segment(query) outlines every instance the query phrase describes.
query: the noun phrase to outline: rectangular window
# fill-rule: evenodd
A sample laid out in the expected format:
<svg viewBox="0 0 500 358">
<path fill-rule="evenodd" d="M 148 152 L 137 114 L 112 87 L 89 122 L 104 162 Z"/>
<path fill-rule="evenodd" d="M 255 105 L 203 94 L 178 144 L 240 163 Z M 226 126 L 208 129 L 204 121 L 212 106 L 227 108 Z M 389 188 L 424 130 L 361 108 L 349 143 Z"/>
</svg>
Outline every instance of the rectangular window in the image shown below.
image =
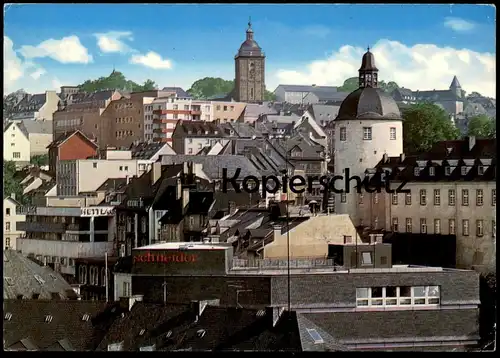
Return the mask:
<svg viewBox="0 0 500 358">
<path fill-rule="evenodd" d="M 421 189 L 420 192 L 420 205 L 425 206 L 426 204 L 426 191 L 425 189 Z"/>
<path fill-rule="evenodd" d="M 13 152 L 13 158 L 19 159 L 21 156 L 20 152 Z"/>
<path fill-rule="evenodd" d="M 438 234 L 442 233 L 440 232 L 441 228 L 441 224 L 440 219 L 434 219 L 434 234 Z"/>
<path fill-rule="evenodd" d="M 430 176 L 434 176 L 435 174 L 435 167 L 429 167 L 429 174 Z"/>
<path fill-rule="evenodd" d="M 340 127 L 339 135 L 340 137 L 340 141 L 346 141 L 347 134 L 346 131 L 346 127 Z"/>
<path fill-rule="evenodd" d="M 386 287 L 356 288 L 356 307 L 369 307 L 400 306 L 423 305 L 438 305 L 440 302 L 440 286 L 414 286 L 416 287 L 404 286 L 399 287 L 391 286 Z"/>
<path fill-rule="evenodd" d="M 392 196 L 392 205 L 398 205 L 398 195 L 397 193 L 393 193 Z"/>
<path fill-rule="evenodd" d="M 476 236 L 481 237 L 484 235 L 484 224 L 483 220 L 479 219 L 480 220 L 476 220 Z"/>
<path fill-rule="evenodd" d="M 123 297 L 129 297 L 131 296 L 130 283 L 128 282 L 123 282 Z"/>
<path fill-rule="evenodd" d="M 448 205 L 451 206 L 455 206 L 455 197 L 456 199 L 455 190 L 453 189 L 449 189 L 448 192 Z"/>
<path fill-rule="evenodd" d="M 445 175 L 447 176 L 451 175 L 451 167 L 447 166 L 445 168 Z"/>
<path fill-rule="evenodd" d="M 465 236 L 469 236 L 469 221 L 468 219 L 464 219 L 463 221 L 462 219 L 462 235 Z"/>
<path fill-rule="evenodd" d="M 370 127 L 363 127 L 363 140 L 372 140 L 372 128 Z"/>
<path fill-rule="evenodd" d="M 483 190 L 481 189 L 477 189 L 476 192 L 476 206 L 482 206 L 483 204 Z"/>
<path fill-rule="evenodd" d="M 415 167 L 414 170 L 414 176 L 419 176 L 420 172 L 420 168 L 419 167 Z"/>
<path fill-rule="evenodd" d="M 6 216 L 10 216 L 10 208 L 6 208 Z"/>
<path fill-rule="evenodd" d="M 456 234 L 456 230 L 455 219 L 449 219 L 449 233 L 450 235 L 454 235 Z"/>
<path fill-rule="evenodd" d="M 345 203 L 346 201 L 346 193 L 341 193 L 341 203 Z"/>
<path fill-rule="evenodd" d="M 469 193 L 468 189 L 463 189 L 462 192 L 462 206 L 468 206 L 469 204 Z"/>
<path fill-rule="evenodd" d="M 412 200 L 411 193 L 406 193 L 405 196 L 405 205 L 410 205 L 412 204 Z"/>
<path fill-rule="evenodd" d="M 372 256 L 372 252 L 362 252 L 362 265 L 372 265 L 373 263 Z"/>
<path fill-rule="evenodd" d="M 390 140 L 395 140 L 397 139 L 396 134 L 396 129 L 395 127 L 391 127 L 390 130 Z"/>
<path fill-rule="evenodd" d="M 405 222 L 406 224 L 406 231 L 407 233 L 411 233 L 412 231 L 412 219 L 410 218 L 406 218 Z"/>
<path fill-rule="evenodd" d="M 398 218 L 396 217 L 392 219 L 392 229 L 394 232 L 398 232 Z"/>
<path fill-rule="evenodd" d="M 10 222 L 6 222 L 5 225 L 5 231 L 10 231 L 11 229 L 11 224 Z"/>
<path fill-rule="evenodd" d="M 491 193 L 492 199 L 492 206 L 496 206 L 496 189 L 492 189 L 492 195 Z"/>
<path fill-rule="evenodd" d="M 426 220 L 425 218 L 421 219 L 420 220 L 420 231 L 422 234 L 426 234 L 427 233 L 427 229 Z"/>
<path fill-rule="evenodd" d="M 378 193 L 375 193 L 374 196 L 374 203 L 377 204 L 378 204 L 379 200 L 379 196 Z"/>
<path fill-rule="evenodd" d="M 434 204 L 435 206 L 439 206 L 440 204 L 440 189 L 434 189 Z"/>
</svg>

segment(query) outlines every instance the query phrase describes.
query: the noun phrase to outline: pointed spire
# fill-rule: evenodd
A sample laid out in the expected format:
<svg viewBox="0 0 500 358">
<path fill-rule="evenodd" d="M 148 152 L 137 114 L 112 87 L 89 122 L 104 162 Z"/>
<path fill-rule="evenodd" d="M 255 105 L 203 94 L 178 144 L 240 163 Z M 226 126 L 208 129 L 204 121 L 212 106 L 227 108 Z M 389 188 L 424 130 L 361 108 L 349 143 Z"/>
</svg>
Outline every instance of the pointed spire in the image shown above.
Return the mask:
<svg viewBox="0 0 500 358">
<path fill-rule="evenodd" d="M 367 52 L 370 52 L 370 47 L 368 44 L 367 48 Z"/>
<path fill-rule="evenodd" d="M 461 86 L 456 76 L 456 74 L 453 78 L 452 82 L 450 86 L 450 90 L 452 88 L 461 88 Z"/>
</svg>

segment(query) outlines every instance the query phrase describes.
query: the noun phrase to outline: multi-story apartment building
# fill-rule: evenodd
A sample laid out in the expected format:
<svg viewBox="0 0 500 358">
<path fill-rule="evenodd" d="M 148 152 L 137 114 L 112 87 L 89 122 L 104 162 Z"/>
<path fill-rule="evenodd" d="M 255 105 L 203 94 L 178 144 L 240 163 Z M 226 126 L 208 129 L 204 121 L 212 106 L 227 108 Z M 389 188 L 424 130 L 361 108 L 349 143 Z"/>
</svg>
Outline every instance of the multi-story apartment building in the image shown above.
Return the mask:
<svg viewBox="0 0 500 358">
<path fill-rule="evenodd" d="M 144 110 L 147 105 L 151 104 L 158 95 L 158 91 L 150 91 L 148 92 L 141 92 L 133 93 L 128 96 L 112 102 L 102 114 L 102 127 L 104 131 L 101 135 L 101 147 L 106 146 L 114 146 L 119 148 L 128 147 L 134 143 L 143 141 L 145 134 L 145 117 Z"/>
<path fill-rule="evenodd" d="M 30 146 L 29 135 L 20 121 L 15 122 L 9 122 L 4 128 L 3 138 L 4 144 L 3 143 L 4 151 L 4 161 L 14 161 L 17 166 L 24 166 L 30 163 Z"/>
<path fill-rule="evenodd" d="M 223 146 L 229 142 L 229 139 L 224 132 L 222 128 L 211 122 L 189 121 L 180 121 L 176 127 L 172 136 L 173 142 L 172 147 L 177 154 L 196 154 L 206 147 L 211 147 L 220 142 Z"/>
<path fill-rule="evenodd" d="M 25 220 L 25 216 L 18 214 L 17 208 L 21 206 L 21 205 L 16 199 L 14 194 L 10 194 L 12 195 L 4 197 L 3 204 L 4 211 L 3 216 L 3 249 L 16 249 L 16 244 L 17 238 L 22 236 L 24 232 L 18 230 L 16 224 Z"/>
<path fill-rule="evenodd" d="M 178 121 L 200 121 L 211 122 L 213 119 L 213 109 L 212 102 L 206 101 L 200 101 L 182 98 L 171 97 L 156 99 L 153 103 L 152 128 L 150 127 L 148 131 L 152 130 L 153 141 L 165 142 L 171 144 L 173 133 L 177 125 Z M 150 122 L 150 116 L 146 121 Z"/>
<path fill-rule="evenodd" d="M 57 110 L 60 99 L 55 91 L 47 91 L 42 94 L 26 94 L 22 100 L 13 108 L 12 119 L 17 120 L 27 119 L 30 120 L 43 120 L 50 121 L 53 119 L 53 115 Z"/>
<path fill-rule="evenodd" d="M 239 119 L 246 107 L 247 103 L 235 102 L 224 102 L 214 101 L 212 103 L 214 115 L 213 113 L 213 119 L 219 123 L 235 122 Z"/>
<path fill-rule="evenodd" d="M 103 142 L 109 134 L 108 123 L 104 124 L 102 116 L 111 101 L 120 99 L 123 96 L 118 91 L 110 90 L 90 93 L 80 92 L 69 96 L 65 101 L 61 102 L 58 110 L 54 113 L 53 128 L 54 138 L 58 138 L 61 135 L 75 130 L 79 130 L 91 139 L 95 140 L 99 143 Z"/>
<path fill-rule="evenodd" d="M 63 160 L 58 162 L 57 169 L 57 194 L 60 196 L 75 196 L 85 192 L 93 192 L 103 183 L 110 178 L 122 178 L 140 176 L 150 169 L 151 160 L 145 159 L 132 159 L 132 151 L 126 150 L 107 149 L 102 151 L 97 157 L 89 159 Z"/>
<path fill-rule="evenodd" d="M 428 153 L 415 156 L 384 157 L 373 172 L 391 172 L 391 187 L 395 188 L 402 182 L 406 182 L 405 188 L 410 193 L 381 193 L 363 194 L 364 198 L 358 196 L 358 208 L 362 216 L 364 225 L 399 232 L 456 235 L 457 241 L 457 266 L 467 268 L 474 267 L 487 270 L 495 267 L 496 233 L 496 140 L 481 140 L 470 137 L 466 140 L 438 142 Z"/>
</svg>

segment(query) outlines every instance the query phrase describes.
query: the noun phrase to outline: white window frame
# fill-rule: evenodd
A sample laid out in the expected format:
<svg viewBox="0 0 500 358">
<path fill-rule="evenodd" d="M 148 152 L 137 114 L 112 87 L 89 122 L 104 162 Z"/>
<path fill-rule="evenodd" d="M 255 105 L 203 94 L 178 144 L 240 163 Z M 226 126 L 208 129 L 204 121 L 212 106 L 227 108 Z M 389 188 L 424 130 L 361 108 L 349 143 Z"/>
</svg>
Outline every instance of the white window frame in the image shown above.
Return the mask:
<svg viewBox="0 0 500 358">
<path fill-rule="evenodd" d="M 462 206 L 469 206 L 469 190 L 467 189 L 462 189 Z"/>
<path fill-rule="evenodd" d="M 420 168 L 419 167 L 415 167 L 414 170 L 414 176 L 419 176 L 420 172 Z"/>
<path fill-rule="evenodd" d="M 476 220 L 476 235 L 477 237 L 481 237 L 484 236 L 484 220 L 480 219 Z"/>
<path fill-rule="evenodd" d="M 427 229 L 426 218 L 421 218 L 420 221 L 420 233 L 423 234 L 427 234 Z"/>
<path fill-rule="evenodd" d="M 456 223 L 455 219 L 449 219 L 449 234 L 452 235 L 456 235 Z"/>
<path fill-rule="evenodd" d="M 476 206 L 483 206 L 484 202 L 484 193 L 482 189 L 476 189 Z"/>
<path fill-rule="evenodd" d="M 390 127 L 390 140 L 396 140 L 397 138 L 397 136 L 396 127 Z"/>
<path fill-rule="evenodd" d="M 469 236 L 470 234 L 470 223 L 468 219 L 463 219 L 462 222 L 462 235 L 465 236 Z"/>
<path fill-rule="evenodd" d="M 372 132 L 372 127 L 363 127 L 363 140 L 369 140 L 371 141 L 373 137 Z"/>
<path fill-rule="evenodd" d="M 426 200 L 426 189 L 421 189 L 419 195 L 420 193 L 420 205 L 422 206 L 426 206 L 427 201 Z"/>
<path fill-rule="evenodd" d="M 440 303 L 440 286 L 435 285 L 431 286 L 397 286 L 382 287 L 356 288 L 356 307 L 361 309 L 372 308 L 399 307 L 428 306 L 437 307 Z M 382 289 L 382 293 L 381 297 L 373 297 L 373 288 Z M 402 287 L 406 287 L 410 289 L 410 296 L 401 296 Z M 396 289 L 396 295 L 387 297 L 389 287 Z M 423 294 L 417 292 L 423 290 Z"/>
<path fill-rule="evenodd" d="M 406 228 L 406 232 L 408 233 L 412 233 L 412 219 L 410 218 L 406 218 L 405 222 Z"/>
<path fill-rule="evenodd" d="M 436 206 L 440 206 L 440 189 L 434 189 L 434 205 Z"/>
<path fill-rule="evenodd" d="M 346 203 L 346 193 L 341 193 L 341 203 Z"/>
<path fill-rule="evenodd" d="M 398 205 L 398 194 L 396 193 L 392 193 L 391 198 L 391 204 L 394 205 Z"/>
<path fill-rule="evenodd" d="M 340 127 L 339 132 L 339 140 L 342 141 L 346 141 L 347 139 L 347 128 L 345 127 Z"/>
<path fill-rule="evenodd" d="M 392 229 L 394 232 L 398 232 L 398 219 L 397 217 L 393 217 L 392 220 Z"/>
<path fill-rule="evenodd" d="M 434 219 L 434 234 L 441 234 L 441 223 L 440 219 Z"/>
<path fill-rule="evenodd" d="M 408 206 L 412 205 L 412 199 L 411 192 L 409 193 L 405 193 L 405 205 L 409 205 Z"/>
<path fill-rule="evenodd" d="M 456 193 L 455 189 L 449 189 L 448 192 L 448 205 L 451 206 L 455 206 L 456 204 Z"/>
<path fill-rule="evenodd" d="M 492 189 L 492 194 L 491 192 L 492 200 L 492 206 L 496 206 L 496 189 Z"/>
<path fill-rule="evenodd" d="M 430 168 L 429 166 L 429 175 L 431 176 L 435 176 L 435 167 L 431 166 Z"/>
</svg>

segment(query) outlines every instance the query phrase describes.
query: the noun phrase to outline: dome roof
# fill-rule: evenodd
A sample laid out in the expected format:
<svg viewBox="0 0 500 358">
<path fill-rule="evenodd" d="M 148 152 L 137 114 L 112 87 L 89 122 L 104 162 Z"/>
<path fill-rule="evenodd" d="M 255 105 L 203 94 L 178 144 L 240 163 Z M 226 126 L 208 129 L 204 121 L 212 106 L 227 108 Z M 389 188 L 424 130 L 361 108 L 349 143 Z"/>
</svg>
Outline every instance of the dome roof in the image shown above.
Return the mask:
<svg viewBox="0 0 500 358">
<path fill-rule="evenodd" d="M 246 32 L 246 39 L 241 45 L 239 49 L 237 57 L 238 56 L 243 56 L 260 57 L 264 56 L 260 47 L 257 42 L 253 39 L 254 32 L 251 26 L 251 22 L 248 23 L 248 28 Z"/>
<path fill-rule="evenodd" d="M 380 88 L 364 87 L 356 90 L 347 96 L 341 104 L 336 121 L 342 120 L 363 119 L 377 119 L 400 120 L 402 119 L 398 105 L 391 96 Z"/>
</svg>

